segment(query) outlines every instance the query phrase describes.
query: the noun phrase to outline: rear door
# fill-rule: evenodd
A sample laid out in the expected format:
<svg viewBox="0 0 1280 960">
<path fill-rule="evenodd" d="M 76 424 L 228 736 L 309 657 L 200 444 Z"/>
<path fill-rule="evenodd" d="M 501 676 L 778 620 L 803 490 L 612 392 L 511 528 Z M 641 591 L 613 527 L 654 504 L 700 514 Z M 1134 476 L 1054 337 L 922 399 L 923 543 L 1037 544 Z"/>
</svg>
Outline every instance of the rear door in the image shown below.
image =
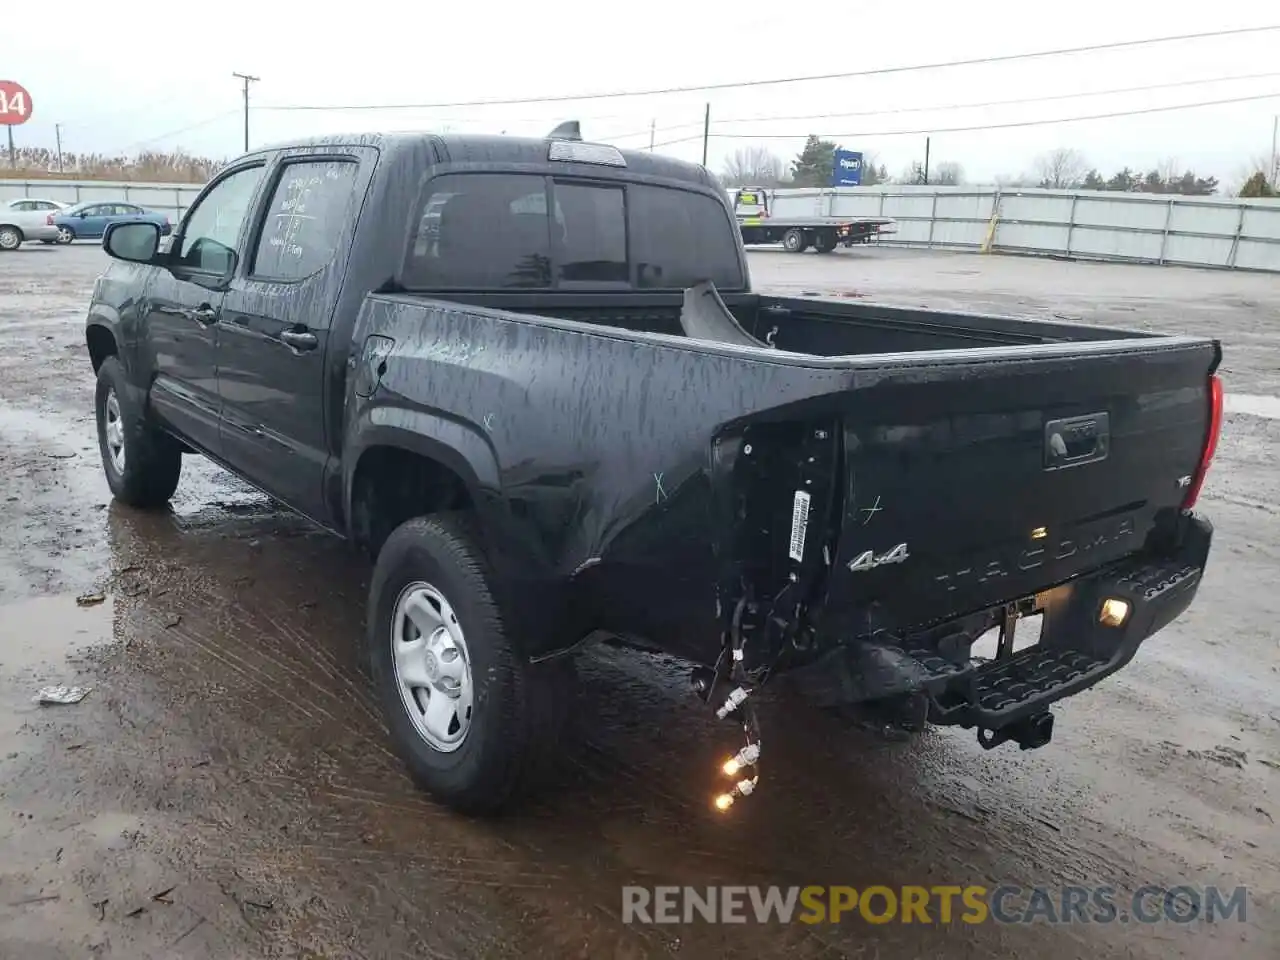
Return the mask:
<svg viewBox="0 0 1280 960">
<path fill-rule="evenodd" d="M 218 346 L 218 388 L 221 400 L 221 443 L 228 462 L 263 489 L 309 516 L 322 520 L 328 507 L 321 488 L 328 453 L 325 421 L 326 359 L 332 314 L 343 279 L 360 200 L 367 186 L 376 154 L 370 147 L 347 150 L 302 150 L 285 153 L 271 173 L 266 200 L 253 229 L 247 256 L 223 303 Z M 339 378 L 333 389 L 343 389 Z"/>
<path fill-rule="evenodd" d="M 221 402 L 217 387 L 216 350 L 224 294 L 215 288 L 233 253 L 243 258 L 245 226 L 249 210 L 263 178 L 266 161 L 258 160 L 231 168 L 209 184 L 191 208 L 170 248 L 169 269 L 157 270 L 145 304 L 146 326 L 145 343 L 150 351 L 153 374 L 150 403 L 160 418 L 187 439 L 213 456 L 221 456 L 219 426 Z"/>
</svg>

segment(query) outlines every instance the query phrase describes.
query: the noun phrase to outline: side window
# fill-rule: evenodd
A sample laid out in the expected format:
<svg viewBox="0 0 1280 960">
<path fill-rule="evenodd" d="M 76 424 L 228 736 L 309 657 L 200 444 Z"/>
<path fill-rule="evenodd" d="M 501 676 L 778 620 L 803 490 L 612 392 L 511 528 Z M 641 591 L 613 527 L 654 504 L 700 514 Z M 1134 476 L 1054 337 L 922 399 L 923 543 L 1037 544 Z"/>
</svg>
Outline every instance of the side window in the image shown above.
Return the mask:
<svg viewBox="0 0 1280 960">
<path fill-rule="evenodd" d="M 624 192 L 620 187 L 560 183 L 554 185 L 557 215 L 551 229 L 560 231 L 561 252 L 557 264 L 559 282 L 606 282 L 629 283 Z"/>
<path fill-rule="evenodd" d="M 33 202 L 27 201 L 19 201 L 12 204 L 10 208 L 16 212 L 30 212 L 36 210 L 37 208 Z"/>
<path fill-rule="evenodd" d="M 356 162 L 343 160 L 292 162 L 284 167 L 267 208 L 266 217 L 254 256 L 251 272 L 252 276 L 281 280 L 297 280 L 313 275 L 331 262 L 347 219 L 359 167 Z"/>
<path fill-rule="evenodd" d="M 87 217 L 105 216 L 105 211 L 102 205 L 95 205 L 97 204 L 83 208 L 81 212 Z"/>
<path fill-rule="evenodd" d="M 403 273 L 405 283 L 413 289 L 439 289 L 547 288 L 552 285 L 550 236 L 546 200 L 546 180 L 539 174 L 448 174 L 431 180 L 422 203 L 418 226 Z"/>
<path fill-rule="evenodd" d="M 229 265 L 231 253 L 236 249 L 241 227 L 264 169 L 262 165 L 237 170 L 218 182 L 197 204 L 183 225 L 180 246 L 173 251 L 173 263 L 200 272 L 223 273 Z"/>
</svg>

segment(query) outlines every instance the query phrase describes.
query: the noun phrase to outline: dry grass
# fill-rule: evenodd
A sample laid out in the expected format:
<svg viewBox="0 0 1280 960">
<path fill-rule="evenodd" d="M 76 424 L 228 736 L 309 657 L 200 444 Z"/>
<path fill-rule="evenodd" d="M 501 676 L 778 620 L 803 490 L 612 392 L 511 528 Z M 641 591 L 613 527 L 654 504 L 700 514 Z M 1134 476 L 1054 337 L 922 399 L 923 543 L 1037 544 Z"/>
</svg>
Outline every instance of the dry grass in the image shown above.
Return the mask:
<svg viewBox="0 0 1280 960">
<path fill-rule="evenodd" d="M 44 148 L 27 147 L 16 150 L 16 167 L 0 163 L 0 178 L 63 180 L 91 180 L 198 184 L 206 182 L 225 162 L 183 153 L 142 152 L 134 156 L 110 156 L 99 154 L 78 154 L 63 152 L 61 172 L 56 151 Z"/>
</svg>

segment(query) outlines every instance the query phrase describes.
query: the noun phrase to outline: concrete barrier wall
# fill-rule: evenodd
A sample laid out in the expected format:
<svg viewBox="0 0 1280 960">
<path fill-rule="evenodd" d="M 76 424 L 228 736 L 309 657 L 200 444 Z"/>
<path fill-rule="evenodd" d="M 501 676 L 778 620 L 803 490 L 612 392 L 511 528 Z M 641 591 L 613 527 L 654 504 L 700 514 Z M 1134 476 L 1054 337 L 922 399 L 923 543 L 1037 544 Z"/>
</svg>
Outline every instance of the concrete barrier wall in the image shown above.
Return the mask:
<svg viewBox="0 0 1280 960">
<path fill-rule="evenodd" d="M 119 201 L 135 203 L 150 210 L 168 215 L 173 222 L 179 219 L 202 189 L 202 185 L 99 181 L 0 179 L 0 203 L 19 197 L 35 197 L 71 203 L 86 201 Z"/>
<path fill-rule="evenodd" d="M 880 187 L 779 190 L 773 193 L 773 215 L 890 217 L 896 221 L 896 231 L 879 241 L 886 244 L 1058 256 L 1072 258 L 1216 267 L 1280 272 L 1280 201 L 1187 197 L 1103 192 L 989 188 L 884 186 Z"/>
</svg>

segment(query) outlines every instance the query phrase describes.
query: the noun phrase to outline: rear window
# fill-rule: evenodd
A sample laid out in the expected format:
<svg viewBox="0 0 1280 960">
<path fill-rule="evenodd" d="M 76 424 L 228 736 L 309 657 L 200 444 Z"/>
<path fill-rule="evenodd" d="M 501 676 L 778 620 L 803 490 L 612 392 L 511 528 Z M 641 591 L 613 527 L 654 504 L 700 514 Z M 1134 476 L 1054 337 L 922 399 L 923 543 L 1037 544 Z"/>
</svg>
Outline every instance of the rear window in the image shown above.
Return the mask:
<svg viewBox="0 0 1280 960">
<path fill-rule="evenodd" d="M 736 246 L 737 227 L 729 221 L 721 203 L 703 194 L 661 187 L 634 185 L 629 189 L 633 205 L 631 222 L 632 256 L 638 268 L 637 286 L 647 289 L 686 288 L 709 278 L 719 289 L 740 289 L 744 284 Z"/>
<path fill-rule="evenodd" d="M 722 289 L 741 289 L 744 280 L 738 260 L 735 229 L 721 205 L 708 196 L 675 188 L 556 179 L 534 174 L 448 174 L 429 181 L 420 205 L 401 280 L 406 289 L 618 288 L 679 289 L 710 278 Z"/>
</svg>

